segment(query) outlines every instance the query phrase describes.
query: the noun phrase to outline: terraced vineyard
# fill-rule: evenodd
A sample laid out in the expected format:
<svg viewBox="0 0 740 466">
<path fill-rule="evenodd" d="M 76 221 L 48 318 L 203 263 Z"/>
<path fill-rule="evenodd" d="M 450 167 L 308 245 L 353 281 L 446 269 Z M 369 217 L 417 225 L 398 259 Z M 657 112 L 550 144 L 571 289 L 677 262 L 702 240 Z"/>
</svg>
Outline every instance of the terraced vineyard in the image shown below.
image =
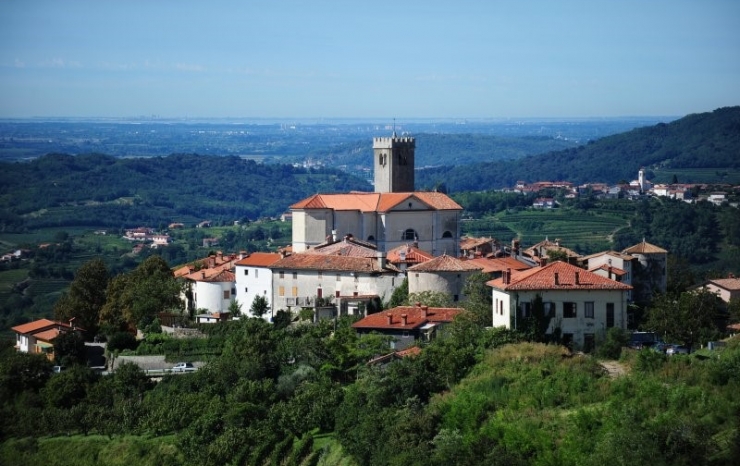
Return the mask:
<svg viewBox="0 0 740 466">
<path fill-rule="evenodd" d="M 564 209 L 543 210 L 530 210 L 503 212 L 491 217 L 463 222 L 463 233 L 475 236 L 491 236 L 507 244 L 514 238 L 519 238 L 526 248 L 547 238 L 551 240 L 560 239 L 563 245 L 584 254 L 610 249 L 610 237 L 617 229 L 628 226 L 628 221 L 620 214 L 595 210 L 587 212 Z"/>
</svg>

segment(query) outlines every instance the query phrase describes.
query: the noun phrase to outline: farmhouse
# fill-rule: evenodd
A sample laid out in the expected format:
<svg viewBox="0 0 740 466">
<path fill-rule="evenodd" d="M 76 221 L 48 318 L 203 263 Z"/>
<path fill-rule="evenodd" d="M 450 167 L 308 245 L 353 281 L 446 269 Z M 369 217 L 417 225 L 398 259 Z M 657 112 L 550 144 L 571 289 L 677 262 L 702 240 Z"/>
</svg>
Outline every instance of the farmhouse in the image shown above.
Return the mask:
<svg viewBox="0 0 740 466">
<path fill-rule="evenodd" d="M 486 282 L 492 289 L 492 325 L 516 329 L 522 327 L 526 319 L 534 316 L 534 305 L 541 299 L 544 313 L 549 322 L 546 333 L 556 338 L 560 336 L 562 343 L 571 347 L 588 351 L 594 347 L 597 335 L 603 336 L 607 329 L 613 327 L 626 328 L 627 318 L 628 292 L 632 287 L 587 271 L 565 262 L 557 261 L 544 266 L 516 273 L 508 271 L 500 278 Z"/>
</svg>

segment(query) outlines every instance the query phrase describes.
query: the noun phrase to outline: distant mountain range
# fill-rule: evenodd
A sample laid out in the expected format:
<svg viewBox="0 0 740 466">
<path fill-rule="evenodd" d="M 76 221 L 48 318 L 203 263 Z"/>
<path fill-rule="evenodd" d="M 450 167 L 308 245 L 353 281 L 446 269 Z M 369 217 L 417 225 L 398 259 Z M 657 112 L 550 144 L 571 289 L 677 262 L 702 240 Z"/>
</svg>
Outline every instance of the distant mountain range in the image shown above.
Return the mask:
<svg viewBox="0 0 740 466">
<path fill-rule="evenodd" d="M 428 188 L 444 184 L 451 190 L 460 191 L 495 189 L 514 185 L 516 181 L 561 180 L 577 183 L 592 182 L 615 182 L 634 179 L 639 169 L 644 166 L 652 176 L 661 171 L 682 170 L 682 182 L 699 182 L 692 178 L 691 171 L 717 170 L 717 178 L 712 182 L 720 182 L 728 170 L 735 172 L 740 171 L 740 107 L 726 107 L 707 113 L 693 114 L 669 123 L 639 128 L 602 138 L 577 147 L 509 160 L 494 161 L 461 166 L 457 164 L 417 171 L 417 187 Z"/>
</svg>

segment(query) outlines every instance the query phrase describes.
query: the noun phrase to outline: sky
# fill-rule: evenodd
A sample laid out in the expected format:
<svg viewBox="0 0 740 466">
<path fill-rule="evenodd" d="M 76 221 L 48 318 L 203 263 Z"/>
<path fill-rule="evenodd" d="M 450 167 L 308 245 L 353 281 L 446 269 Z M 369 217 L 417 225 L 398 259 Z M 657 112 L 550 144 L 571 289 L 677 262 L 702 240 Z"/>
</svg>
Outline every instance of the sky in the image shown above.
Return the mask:
<svg viewBox="0 0 740 466">
<path fill-rule="evenodd" d="M 471 118 L 679 116 L 740 104 L 740 0 L 418 0 L 328 1 L 322 0 L 158 1 L 0 0 L 0 118 L 53 117 L 269 118 Z"/>
</svg>

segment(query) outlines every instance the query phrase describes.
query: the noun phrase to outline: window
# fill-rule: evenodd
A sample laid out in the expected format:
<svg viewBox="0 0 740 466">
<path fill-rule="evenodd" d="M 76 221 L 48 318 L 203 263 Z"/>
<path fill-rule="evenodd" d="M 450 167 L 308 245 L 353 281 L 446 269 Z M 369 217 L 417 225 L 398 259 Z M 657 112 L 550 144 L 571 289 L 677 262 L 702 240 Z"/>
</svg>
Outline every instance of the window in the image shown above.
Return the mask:
<svg viewBox="0 0 740 466">
<path fill-rule="evenodd" d="M 459 297 L 456 293 L 454 296 L 453 294 L 453 300 L 454 302 L 458 302 L 459 301 Z"/>
<path fill-rule="evenodd" d="M 531 307 L 532 307 L 530 302 L 522 302 L 524 303 L 520 303 L 521 316 L 522 318 L 526 318 L 530 316 L 531 314 Z"/>
<path fill-rule="evenodd" d="M 323 271 L 318 271 L 317 273 L 318 279 L 322 279 L 323 277 Z"/>
<path fill-rule="evenodd" d="M 292 286 L 292 296 L 294 297 L 298 296 L 298 287 L 294 286 L 293 288 Z"/>
<path fill-rule="evenodd" d="M 584 305 L 584 312 L 585 318 L 589 318 L 593 319 L 594 317 L 594 302 L 585 302 Z"/>
<path fill-rule="evenodd" d="M 231 290 L 224 290 L 223 293 L 223 299 L 230 299 L 231 294 L 230 291 Z"/>
<path fill-rule="evenodd" d="M 409 240 L 411 241 L 418 240 L 418 236 L 415 230 L 410 228 L 404 231 L 402 236 L 402 240 Z"/>
<path fill-rule="evenodd" d="M 335 292 L 335 297 L 338 298 L 340 297 L 340 292 L 341 291 L 337 290 Z"/>
<path fill-rule="evenodd" d="M 336 280 L 337 282 L 341 281 L 341 274 L 336 274 Z"/>
<path fill-rule="evenodd" d="M 285 287 L 283 286 L 279 286 L 279 292 L 278 292 L 280 297 L 284 297 L 285 295 Z"/>
<path fill-rule="evenodd" d="M 248 287 L 245 287 L 244 290 L 245 293 L 248 293 Z"/>
<path fill-rule="evenodd" d="M 298 276 L 297 272 L 294 272 L 292 273 L 292 277 L 295 281 L 298 277 Z"/>
<path fill-rule="evenodd" d="M 607 303 L 606 306 L 606 327 L 609 328 L 614 327 L 615 322 L 614 311 L 614 307 L 615 309 L 614 303 Z"/>
<path fill-rule="evenodd" d="M 279 278 L 282 279 L 284 278 L 284 271 L 279 271 Z"/>
<path fill-rule="evenodd" d="M 554 302 L 543 302 L 543 309 L 545 317 L 555 317 L 555 311 L 556 307 Z"/>
<path fill-rule="evenodd" d="M 452 238 L 453 236 L 451 232 L 450 231 L 446 231 L 442 234 L 442 238 Z"/>
<path fill-rule="evenodd" d="M 258 274 L 259 270 L 257 269 L 255 269 L 255 278 L 258 278 Z"/>
<path fill-rule="evenodd" d="M 369 235 L 367 239 L 367 241 L 374 242 L 375 240 L 375 239 L 373 235 Z"/>
<path fill-rule="evenodd" d="M 504 304 L 503 300 L 502 300 L 499 305 L 500 305 L 500 315 L 504 315 Z"/>
<path fill-rule="evenodd" d="M 577 316 L 577 307 L 576 303 L 572 302 L 564 302 L 563 305 L 563 318 L 576 318 Z"/>
<path fill-rule="evenodd" d="M 244 270 L 244 275 L 247 276 L 249 275 L 249 270 L 247 269 Z"/>
</svg>

